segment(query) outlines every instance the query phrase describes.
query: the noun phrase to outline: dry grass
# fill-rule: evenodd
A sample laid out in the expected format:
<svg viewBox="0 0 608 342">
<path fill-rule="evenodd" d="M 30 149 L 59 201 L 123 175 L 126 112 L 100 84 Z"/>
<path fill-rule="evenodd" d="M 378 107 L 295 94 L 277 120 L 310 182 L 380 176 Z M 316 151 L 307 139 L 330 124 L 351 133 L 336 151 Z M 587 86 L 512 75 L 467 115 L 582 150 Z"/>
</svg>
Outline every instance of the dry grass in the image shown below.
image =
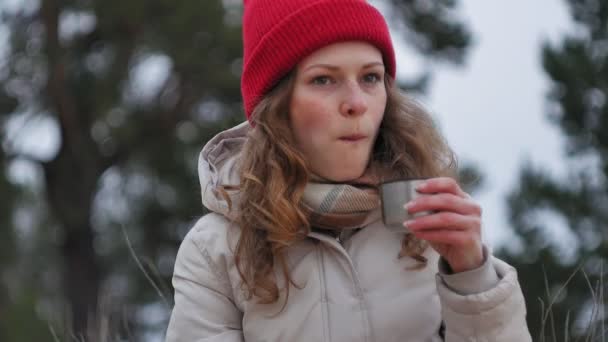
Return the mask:
<svg viewBox="0 0 608 342">
<path fill-rule="evenodd" d="M 136 339 L 132 331 L 131 322 L 129 314 L 126 309 L 117 311 L 117 308 L 126 308 L 126 305 L 115 298 L 110 293 L 100 295 L 98 302 L 97 312 L 91 316 L 86 335 L 70 333 L 67 327 L 71 327 L 71 320 L 68 313 L 64 314 L 62 322 L 48 325 L 50 334 L 55 342 L 105 342 L 128 341 L 135 341 Z M 131 257 L 139 270 L 144 276 L 146 280 L 155 291 L 168 315 L 173 305 L 171 300 L 170 289 L 162 284 L 158 272 L 152 262 L 142 262 L 131 243 L 126 230 L 122 226 L 123 237 Z M 57 326 L 64 326 L 60 334 L 57 330 Z M 150 272 L 154 272 L 154 278 Z M 145 263 L 147 267 L 143 267 Z"/>
<path fill-rule="evenodd" d="M 549 284 L 547 276 L 543 266 L 543 272 L 546 295 L 549 300 L 549 304 L 545 309 L 545 304 L 543 300 L 539 298 L 541 306 L 541 329 L 538 339 L 539 342 L 555 342 L 562 341 L 566 342 L 575 341 L 593 342 L 598 341 L 606 342 L 606 319 L 604 309 L 605 304 L 604 300 L 603 269 L 603 264 L 600 265 L 600 276 L 598 281 L 593 286 L 587 274 L 583 269 L 584 262 L 581 262 L 564 283 L 553 296 L 550 295 Z M 568 311 L 562 329 L 557 328 L 552 309 L 560 296 L 575 276 L 580 273 L 583 276 L 588 287 L 591 300 L 591 311 L 588 316 L 587 322 L 582 322 L 582 331 L 579 332 L 573 341 L 571 337 L 571 332 L 570 311 Z M 563 340 L 559 339 L 563 333 Z"/>
</svg>

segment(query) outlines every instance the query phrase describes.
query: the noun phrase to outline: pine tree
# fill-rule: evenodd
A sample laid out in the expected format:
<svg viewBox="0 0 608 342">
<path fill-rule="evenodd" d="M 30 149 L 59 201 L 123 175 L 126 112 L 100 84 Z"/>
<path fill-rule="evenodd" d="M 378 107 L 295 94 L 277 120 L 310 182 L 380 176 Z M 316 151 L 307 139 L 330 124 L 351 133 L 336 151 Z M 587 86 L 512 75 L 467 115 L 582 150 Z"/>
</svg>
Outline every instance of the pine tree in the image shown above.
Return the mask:
<svg viewBox="0 0 608 342">
<path fill-rule="evenodd" d="M 606 181 L 608 174 L 608 107 L 606 100 L 608 93 L 608 7 L 607 1 L 583 0 L 569 0 L 568 5 L 579 30 L 565 38 L 560 44 L 544 43 L 542 57 L 543 66 L 552 83 L 548 98 L 549 104 L 548 119 L 564 133 L 566 144 L 564 153 L 568 161 L 568 177 L 559 178 L 543 167 L 527 163 L 522 168 L 518 187 L 509 195 L 510 219 L 523 244 L 524 254 L 504 257 L 518 268 L 521 283 L 527 301 L 529 326 L 533 335 L 540 340 L 561 341 L 567 329 L 570 339 L 582 334 L 590 336 L 599 332 L 603 325 L 601 311 L 595 312 L 595 318 L 588 320 L 594 313 L 591 308 L 602 310 L 605 304 L 601 289 L 605 262 L 608 257 L 608 185 Z M 563 222 L 567 231 L 558 233 L 552 225 L 553 222 Z M 561 247 L 549 241 L 564 241 Z M 552 301 L 554 305 L 546 311 Z"/>
</svg>

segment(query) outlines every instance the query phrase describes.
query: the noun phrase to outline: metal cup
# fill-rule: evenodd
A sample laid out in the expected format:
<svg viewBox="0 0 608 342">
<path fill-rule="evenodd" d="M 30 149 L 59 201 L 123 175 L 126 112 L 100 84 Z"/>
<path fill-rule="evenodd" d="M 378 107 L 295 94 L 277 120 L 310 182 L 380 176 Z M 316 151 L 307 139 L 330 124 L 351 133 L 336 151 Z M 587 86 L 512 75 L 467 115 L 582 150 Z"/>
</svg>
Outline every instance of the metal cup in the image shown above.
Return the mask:
<svg viewBox="0 0 608 342">
<path fill-rule="evenodd" d="M 421 195 L 415 189 L 417 185 L 425 181 L 425 179 L 407 179 L 401 180 L 386 182 L 379 185 L 382 205 L 382 214 L 384 223 L 388 229 L 397 233 L 403 233 L 409 230 L 402 225 L 404 221 L 420 216 L 433 213 L 429 211 L 418 212 L 413 214 L 409 214 L 404 205 L 413 199 Z"/>
</svg>

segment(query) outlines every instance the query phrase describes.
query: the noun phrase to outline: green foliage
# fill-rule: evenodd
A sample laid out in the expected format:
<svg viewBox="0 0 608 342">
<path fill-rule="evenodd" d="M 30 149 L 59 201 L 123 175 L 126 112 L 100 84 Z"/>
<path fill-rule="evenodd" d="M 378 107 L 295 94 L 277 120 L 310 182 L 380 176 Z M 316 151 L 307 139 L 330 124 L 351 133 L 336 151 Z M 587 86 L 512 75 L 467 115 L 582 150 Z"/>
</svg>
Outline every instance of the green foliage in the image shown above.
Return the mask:
<svg viewBox="0 0 608 342">
<path fill-rule="evenodd" d="M 569 4 L 574 20 L 580 25 L 577 34 L 566 38 L 557 47 L 545 42 L 543 48 L 542 61 L 545 70 L 553 83 L 547 98 L 551 104 L 547 117 L 562 130 L 566 138 L 565 152 L 569 159 L 569 175 L 559 180 L 548 171 L 537 166 L 525 165 L 520 173 L 520 185 L 509 195 L 510 218 L 523 244 L 523 255 L 504 257 L 518 268 L 522 286 L 527 298 L 528 320 L 533 336 L 554 341 L 560 341 L 586 334 L 593 330 L 585 319 L 581 320 L 592 303 L 601 310 L 605 305 L 605 301 L 593 302 L 591 289 L 603 279 L 603 266 L 608 258 L 608 182 L 608 105 L 606 101 L 608 94 L 608 5 L 605 1 L 580 1 L 570 0 Z M 588 278 L 578 274 L 567 283 L 564 294 L 552 307 L 552 317 L 559 334 L 558 338 L 548 334 L 552 329 L 543 330 L 540 299 L 546 304 L 552 299 L 552 292 L 547 293 L 540 269 L 541 265 L 545 269 L 550 288 L 558 288 L 565 284 L 568 277 L 580 266 Z M 573 250 L 574 258 L 564 258 L 564 251 L 550 241 L 556 230 L 539 213 L 548 213 L 564 222 L 567 229 L 558 239 Z M 602 326 L 606 319 L 601 313 L 597 318 Z M 565 329 L 567 318 L 571 324 Z"/>
<path fill-rule="evenodd" d="M 14 299 L 3 311 L 2 318 L 0 321 L 0 338 L 4 341 L 52 341 L 52 334 L 50 329 L 48 323 L 36 317 L 34 310 L 39 303 L 39 297 L 30 291 L 25 290 L 20 293 L 18 298 Z"/>
</svg>

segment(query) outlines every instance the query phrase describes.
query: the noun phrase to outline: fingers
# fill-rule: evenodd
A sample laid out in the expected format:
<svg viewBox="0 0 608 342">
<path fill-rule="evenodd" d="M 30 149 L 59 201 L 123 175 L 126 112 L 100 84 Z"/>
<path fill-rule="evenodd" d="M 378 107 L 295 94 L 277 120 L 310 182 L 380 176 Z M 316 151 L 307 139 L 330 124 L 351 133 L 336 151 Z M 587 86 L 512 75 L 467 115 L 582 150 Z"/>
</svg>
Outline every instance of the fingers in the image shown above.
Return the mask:
<svg viewBox="0 0 608 342">
<path fill-rule="evenodd" d="M 416 190 L 421 193 L 450 193 L 456 196 L 466 198 L 470 198 L 470 196 L 460 188 L 459 184 L 457 183 L 455 179 L 448 177 L 436 177 L 434 178 L 430 178 L 424 181 Z"/>
<path fill-rule="evenodd" d="M 426 240 L 432 243 L 438 243 L 456 246 L 468 246 L 480 240 L 481 234 L 481 220 L 482 210 L 479 204 L 474 201 L 470 195 L 463 191 L 455 180 L 449 177 L 438 177 L 428 179 L 415 189 L 422 194 L 405 205 L 409 213 L 428 211 L 434 213 L 417 217 L 403 223 L 407 228 L 419 238 Z"/>
<path fill-rule="evenodd" d="M 412 233 L 418 238 L 423 239 L 431 243 L 442 244 L 446 245 L 463 247 L 472 245 L 479 239 L 475 237 L 475 234 L 471 234 L 470 232 L 462 230 L 450 229 L 439 229 L 431 228 L 433 229 L 417 230 L 412 230 Z"/>
<path fill-rule="evenodd" d="M 439 193 L 441 194 L 429 195 L 421 195 L 409 202 L 404 207 L 411 214 L 423 211 L 448 211 L 464 215 L 470 215 L 481 216 L 482 210 L 478 204 L 469 197 L 465 198 L 457 196 L 451 193 Z"/>
<path fill-rule="evenodd" d="M 444 212 L 446 211 L 433 214 L 424 215 L 405 222 L 404 225 L 406 227 L 414 233 L 427 234 L 435 236 L 434 230 L 448 231 L 460 231 L 470 235 L 480 235 L 481 229 L 481 218 L 469 215 L 463 215 L 451 212 Z"/>
</svg>

